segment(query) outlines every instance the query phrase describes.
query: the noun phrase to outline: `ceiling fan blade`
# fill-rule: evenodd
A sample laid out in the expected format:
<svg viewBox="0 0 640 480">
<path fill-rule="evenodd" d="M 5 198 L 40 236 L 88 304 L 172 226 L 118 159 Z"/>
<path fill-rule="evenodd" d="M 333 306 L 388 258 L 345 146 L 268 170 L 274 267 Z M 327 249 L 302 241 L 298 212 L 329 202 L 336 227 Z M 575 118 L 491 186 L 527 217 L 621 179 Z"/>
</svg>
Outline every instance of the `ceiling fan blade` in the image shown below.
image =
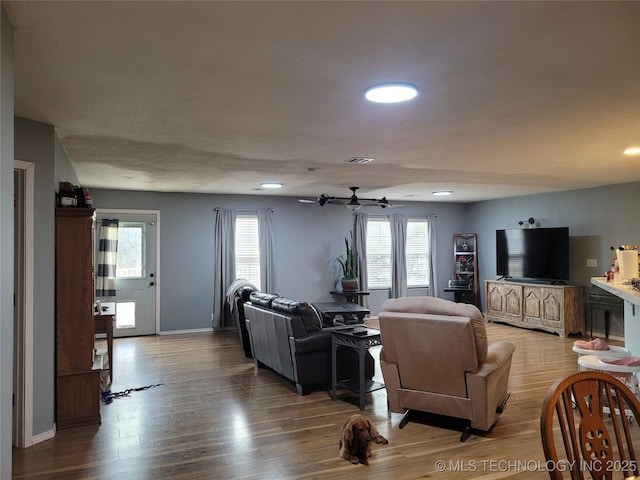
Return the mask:
<svg viewBox="0 0 640 480">
<path fill-rule="evenodd" d="M 382 197 L 381 199 L 377 201 L 377 205 L 381 207 L 382 208 L 391 208 L 400 207 L 404 205 L 400 205 L 392 204 L 385 198 L 387 197 Z"/>
<path fill-rule="evenodd" d="M 343 199 L 335 197 L 329 196 L 323 193 L 315 199 L 297 199 L 301 203 L 317 204 L 321 206 L 325 206 L 327 204 L 331 204 L 344 205 Z"/>
</svg>

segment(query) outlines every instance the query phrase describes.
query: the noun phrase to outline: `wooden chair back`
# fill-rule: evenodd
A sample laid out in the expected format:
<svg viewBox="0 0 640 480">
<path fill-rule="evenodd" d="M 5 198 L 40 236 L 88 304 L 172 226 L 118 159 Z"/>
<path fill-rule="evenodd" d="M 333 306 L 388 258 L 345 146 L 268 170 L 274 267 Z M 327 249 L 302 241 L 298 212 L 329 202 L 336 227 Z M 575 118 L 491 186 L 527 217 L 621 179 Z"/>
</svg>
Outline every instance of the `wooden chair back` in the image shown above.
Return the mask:
<svg viewBox="0 0 640 480">
<path fill-rule="evenodd" d="M 621 381 L 606 373 L 597 371 L 582 371 L 561 379 L 551 386 L 544 400 L 540 420 L 542 443 L 546 461 L 546 467 L 552 480 L 567 478 L 574 480 L 592 479 L 639 478 L 638 463 L 633 442 L 640 448 L 640 401 Z"/>
</svg>

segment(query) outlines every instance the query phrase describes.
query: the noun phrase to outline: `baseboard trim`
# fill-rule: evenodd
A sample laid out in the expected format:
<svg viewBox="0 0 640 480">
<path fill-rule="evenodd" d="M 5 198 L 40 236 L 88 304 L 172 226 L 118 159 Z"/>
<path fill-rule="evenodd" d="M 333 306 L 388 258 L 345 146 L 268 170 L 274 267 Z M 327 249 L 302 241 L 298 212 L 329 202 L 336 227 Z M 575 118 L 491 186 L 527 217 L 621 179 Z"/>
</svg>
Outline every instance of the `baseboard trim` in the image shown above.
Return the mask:
<svg viewBox="0 0 640 480">
<path fill-rule="evenodd" d="M 162 331 L 158 334 L 161 335 L 176 335 L 180 334 L 201 333 L 209 333 L 213 332 L 213 328 L 202 328 L 198 329 L 192 329 L 180 330 Z"/>
<path fill-rule="evenodd" d="M 56 427 L 54 424 L 53 429 L 39 434 L 32 437 L 32 445 L 34 445 L 45 441 L 54 438 L 56 434 Z"/>
</svg>

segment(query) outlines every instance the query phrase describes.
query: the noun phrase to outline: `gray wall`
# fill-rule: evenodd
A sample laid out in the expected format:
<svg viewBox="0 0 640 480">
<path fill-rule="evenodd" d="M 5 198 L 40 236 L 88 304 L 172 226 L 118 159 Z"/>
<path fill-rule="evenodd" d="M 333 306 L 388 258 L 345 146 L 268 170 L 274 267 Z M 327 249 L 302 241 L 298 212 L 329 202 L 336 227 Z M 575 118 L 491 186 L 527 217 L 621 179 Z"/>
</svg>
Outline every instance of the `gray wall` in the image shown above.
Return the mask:
<svg viewBox="0 0 640 480">
<path fill-rule="evenodd" d="M 13 100 L 14 96 L 13 39 L 13 31 L 4 8 L 0 8 L 0 213 L 0 479 L 11 479 L 13 367 L 13 274 L 14 270 L 13 261 L 14 257 L 13 238 L 13 187 L 14 148 L 13 139 L 14 132 L 13 119 L 14 113 Z"/>
<path fill-rule="evenodd" d="M 333 259 L 341 255 L 344 248 L 344 238 L 352 227 L 353 215 L 346 207 L 301 204 L 294 198 L 278 197 L 139 192 L 91 189 L 94 205 L 100 209 L 155 209 L 161 211 L 160 230 L 161 234 L 160 271 L 160 303 L 161 331 L 210 328 L 213 309 L 213 227 L 215 206 L 240 210 L 273 209 L 276 229 L 276 293 L 287 297 L 309 301 L 331 301 L 329 291 L 334 289 L 339 277 L 338 265 Z M 438 214 L 438 242 L 449 259 L 439 265 L 440 290 L 444 287 L 451 275 L 452 266 L 451 255 L 452 235 L 464 225 L 462 205 L 410 202 L 404 207 L 393 209 L 394 213 L 404 213 L 410 216 L 425 216 L 430 213 Z M 389 295 L 387 290 L 372 292 L 370 303 L 372 313 L 377 313 L 381 304 Z M 385 213 L 381 210 L 370 210 L 371 213 Z"/>
<path fill-rule="evenodd" d="M 34 163 L 34 215 L 34 263 L 37 267 L 34 283 L 34 329 L 33 348 L 38 360 L 34 362 L 33 385 L 34 408 L 33 415 L 33 430 L 35 435 L 52 430 L 55 417 L 53 401 L 55 393 L 55 291 L 52 287 L 55 283 L 55 188 L 56 136 L 54 128 L 50 125 L 16 117 L 15 122 L 15 159 Z"/>
<path fill-rule="evenodd" d="M 55 282 L 55 217 L 56 193 L 60 180 L 67 180 L 77 183 L 77 178 L 53 126 L 17 117 L 14 119 L 15 131 L 15 159 L 34 163 L 34 241 L 34 263 L 38 266 L 34 280 L 34 293 L 36 300 L 33 307 L 34 315 L 34 327 L 33 348 L 38 360 L 34 362 L 33 383 L 33 434 L 38 435 L 52 430 L 55 419 L 54 401 L 55 395 L 55 289 L 51 287 Z"/>
<path fill-rule="evenodd" d="M 518 221 L 533 217 L 539 227 L 570 227 L 570 283 L 589 288 L 591 276 L 602 276 L 612 263 L 613 255 L 609 247 L 613 245 L 640 243 L 640 210 L 637 205 L 640 198 L 640 182 L 538 195 L 533 195 L 468 204 L 465 216 L 469 229 L 478 233 L 480 277 L 483 287 L 485 279 L 496 279 L 495 229 L 518 228 Z M 622 318 L 613 316 L 611 323 L 613 335 L 619 336 L 623 335 Z M 596 315 L 596 330 L 602 332 L 602 311 Z M 586 267 L 586 258 L 597 260 L 597 267 Z M 483 294 L 483 307 L 485 299 Z"/>
</svg>

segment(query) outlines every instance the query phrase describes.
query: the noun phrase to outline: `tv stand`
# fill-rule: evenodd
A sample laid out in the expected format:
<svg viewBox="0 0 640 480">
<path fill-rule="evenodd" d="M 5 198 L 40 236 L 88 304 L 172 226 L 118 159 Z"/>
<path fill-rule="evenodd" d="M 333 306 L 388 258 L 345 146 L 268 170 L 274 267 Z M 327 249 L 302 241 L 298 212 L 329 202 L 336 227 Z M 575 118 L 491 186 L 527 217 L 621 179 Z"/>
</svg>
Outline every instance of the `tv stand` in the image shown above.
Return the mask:
<svg viewBox="0 0 640 480">
<path fill-rule="evenodd" d="M 486 320 L 509 324 L 525 328 L 537 329 L 557 334 L 564 337 L 570 334 L 585 333 L 585 315 L 584 311 L 585 301 L 584 286 L 557 285 L 519 282 L 511 280 L 486 281 Z"/>
<path fill-rule="evenodd" d="M 523 283 L 543 285 L 566 285 L 566 282 L 563 280 L 556 280 L 537 278 L 520 277 L 516 277 L 502 276 L 496 281 L 507 281 L 515 283 Z"/>
</svg>

